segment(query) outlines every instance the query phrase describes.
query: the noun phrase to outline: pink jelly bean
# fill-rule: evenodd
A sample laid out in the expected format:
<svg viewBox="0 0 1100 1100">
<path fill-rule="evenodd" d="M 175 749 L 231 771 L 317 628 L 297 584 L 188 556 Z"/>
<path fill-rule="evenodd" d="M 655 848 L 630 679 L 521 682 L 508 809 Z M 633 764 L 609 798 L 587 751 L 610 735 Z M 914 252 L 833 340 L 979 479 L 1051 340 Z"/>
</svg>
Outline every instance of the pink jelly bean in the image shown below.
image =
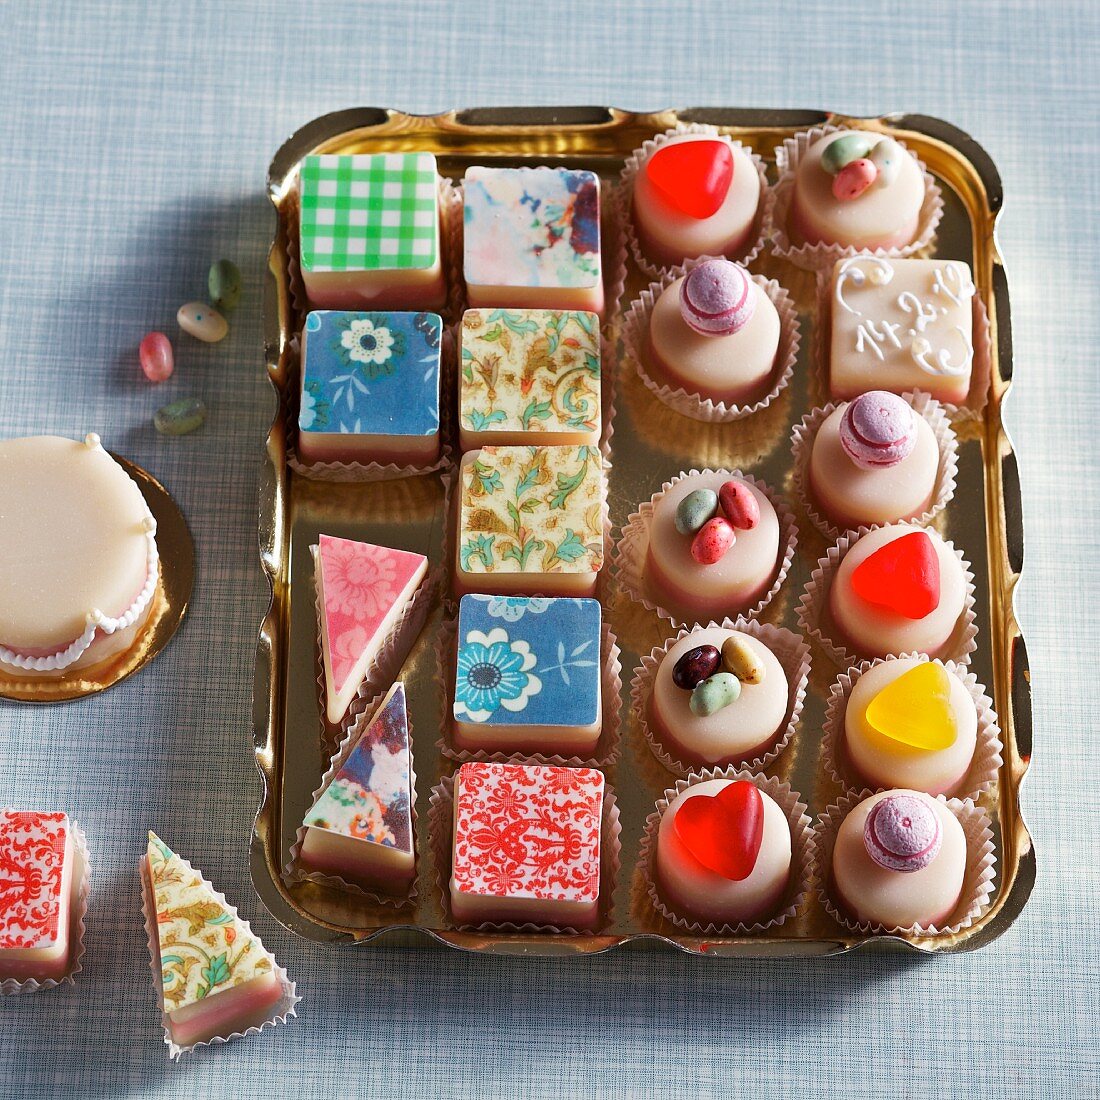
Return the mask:
<svg viewBox="0 0 1100 1100">
<path fill-rule="evenodd" d="M 841 201 L 850 201 L 856 199 L 874 183 L 879 170 L 869 158 L 859 158 L 845 165 L 833 179 L 832 188 L 834 197 Z"/>
<path fill-rule="evenodd" d="M 172 346 L 167 336 L 160 332 L 154 331 L 148 333 L 142 340 L 139 347 L 139 359 L 142 371 L 151 383 L 160 383 L 171 377 L 174 369 L 174 358 Z"/>
<path fill-rule="evenodd" d="M 760 519 L 760 511 L 758 502 L 754 494 L 744 482 L 731 479 L 723 484 L 719 491 L 719 504 L 726 518 L 735 529 L 750 530 L 756 526 Z"/>
<path fill-rule="evenodd" d="M 691 547 L 692 557 L 702 565 L 716 564 L 736 542 L 736 533 L 730 523 L 724 517 L 716 516 L 709 520 L 694 536 Z"/>
</svg>

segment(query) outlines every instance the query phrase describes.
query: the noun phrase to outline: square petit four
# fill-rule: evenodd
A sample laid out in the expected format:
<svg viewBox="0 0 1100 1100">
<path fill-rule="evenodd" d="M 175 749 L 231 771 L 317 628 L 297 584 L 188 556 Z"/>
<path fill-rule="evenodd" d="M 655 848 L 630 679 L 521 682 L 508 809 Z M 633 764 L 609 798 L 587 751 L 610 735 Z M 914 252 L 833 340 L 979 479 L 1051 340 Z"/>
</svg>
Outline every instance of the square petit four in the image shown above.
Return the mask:
<svg viewBox="0 0 1100 1100">
<path fill-rule="evenodd" d="M 415 859 L 412 808 L 414 797 L 409 723 L 404 683 L 394 683 L 359 738 L 319 794 L 304 819 L 305 830 L 298 862 L 304 870 L 334 876 L 364 888 L 398 896 L 406 894 L 413 880 Z"/>
<path fill-rule="evenodd" d="M 439 392 L 442 321 L 438 314 L 402 312 L 352 312 L 324 310 L 308 313 L 302 337 L 298 452 L 307 461 L 377 462 L 410 465 L 434 463 L 440 452 Z"/>
<path fill-rule="evenodd" d="M 963 404 L 970 388 L 974 354 L 972 308 L 975 290 L 969 266 L 957 260 L 889 259 L 859 255 L 837 263 L 830 286 L 831 337 L 829 367 L 829 392 L 834 399 L 848 399 L 873 389 L 899 393 L 920 390 L 946 403 Z"/>
<path fill-rule="evenodd" d="M 275 1021 L 279 1003 L 284 1000 L 284 978 L 274 959 L 230 904 L 202 877 L 201 873 L 150 832 L 142 871 L 152 933 L 150 946 L 159 974 L 159 990 L 164 1023 L 171 1041 L 183 1049 L 218 1036 L 226 1038 Z"/>
<path fill-rule="evenodd" d="M 317 606 L 320 619 L 322 658 L 326 691 L 326 720 L 338 726 L 382 647 L 387 643 L 427 572 L 427 559 L 421 554 L 321 534 L 314 551 Z"/>
<path fill-rule="evenodd" d="M 593 930 L 599 923 L 604 775 L 596 769 L 472 762 L 461 766 L 455 778 L 450 899 L 453 918 L 460 924 L 515 922 Z"/>
<path fill-rule="evenodd" d="M 604 304 L 600 242 L 600 179 L 590 171 L 559 168 L 500 168 L 472 167 L 467 171 L 464 184 L 464 271 L 470 306 L 588 310 L 602 315 Z"/>
<path fill-rule="evenodd" d="M 558 444 L 599 445 L 602 425 L 599 319 L 594 313 L 573 310 L 466 310 L 461 327 L 459 409 L 460 441 L 463 451 L 489 445 Z"/>
<path fill-rule="evenodd" d="M 597 576 L 604 562 L 603 516 L 606 488 L 600 451 L 590 446 L 522 447 L 487 447 L 464 455 L 457 476 L 456 497 L 455 584 L 458 595 L 468 591 L 583 596 L 594 595 Z"/>
<path fill-rule="evenodd" d="M 441 259 L 439 185 L 435 157 L 426 153 L 387 153 L 366 155 L 310 155 L 303 159 L 300 177 L 300 268 L 308 297 L 314 305 L 331 308 L 439 308 L 445 300 L 445 281 Z"/>
<path fill-rule="evenodd" d="M 585 755 L 594 751 L 602 729 L 601 692 L 601 606 L 593 599 L 490 596 L 470 593 L 462 597 L 459 608 L 453 708 L 453 734 L 456 747 L 467 750 L 520 751 L 570 756 Z"/>
<path fill-rule="evenodd" d="M 76 943 L 76 919 L 83 872 L 70 821 L 65 813 L 0 809 L 0 981 L 59 981 L 70 972 Z"/>
</svg>

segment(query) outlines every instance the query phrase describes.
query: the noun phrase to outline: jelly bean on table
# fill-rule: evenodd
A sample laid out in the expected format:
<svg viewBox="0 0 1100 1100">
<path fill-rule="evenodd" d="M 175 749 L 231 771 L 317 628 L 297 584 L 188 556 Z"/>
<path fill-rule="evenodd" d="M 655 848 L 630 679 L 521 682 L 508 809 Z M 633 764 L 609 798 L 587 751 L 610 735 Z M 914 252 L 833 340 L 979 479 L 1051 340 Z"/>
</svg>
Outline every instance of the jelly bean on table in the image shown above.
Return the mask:
<svg viewBox="0 0 1100 1100">
<path fill-rule="evenodd" d="M 142 371 L 151 383 L 160 383 L 171 377 L 174 369 L 174 356 L 172 346 L 167 336 L 160 332 L 153 331 L 146 334 L 139 346 L 139 359 Z"/>
<path fill-rule="evenodd" d="M 176 436 L 184 435 L 194 431 L 204 423 L 207 411 L 204 403 L 198 398 L 187 397 L 176 400 L 158 409 L 154 417 L 154 424 L 158 432 L 165 435 Z"/>
</svg>

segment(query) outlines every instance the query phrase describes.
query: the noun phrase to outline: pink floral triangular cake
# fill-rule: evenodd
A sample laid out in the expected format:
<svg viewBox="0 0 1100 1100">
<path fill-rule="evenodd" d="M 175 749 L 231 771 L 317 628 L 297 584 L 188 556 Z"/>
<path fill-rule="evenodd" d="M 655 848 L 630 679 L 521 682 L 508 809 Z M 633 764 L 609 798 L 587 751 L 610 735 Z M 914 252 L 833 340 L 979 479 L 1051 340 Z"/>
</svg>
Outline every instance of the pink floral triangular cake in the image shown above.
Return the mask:
<svg viewBox="0 0 1100 1100">
<path fill-rule="evenodd" d="M 424 555 L 321 534 L 315 553 L 315 575 L 321 626 L 321 640 L 326 689 L 326 715 L 330 723 L 339 725 L 366 674 L 428 570 Z"/>
</svg>

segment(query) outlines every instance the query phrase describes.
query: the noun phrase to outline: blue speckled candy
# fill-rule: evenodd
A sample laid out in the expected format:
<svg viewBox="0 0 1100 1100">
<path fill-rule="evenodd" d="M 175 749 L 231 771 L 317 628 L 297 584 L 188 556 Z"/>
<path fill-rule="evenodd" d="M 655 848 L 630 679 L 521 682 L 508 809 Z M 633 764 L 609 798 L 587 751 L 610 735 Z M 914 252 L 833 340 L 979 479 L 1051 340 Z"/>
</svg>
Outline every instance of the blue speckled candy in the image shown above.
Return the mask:
<svg viewBox="0 0 1100 1100">
<path fill-rule="evenodd" d="M 198 398 L 189 397 L 177 400 L 158 409 L 154 417 L 154 424 L 158 432 L 165 435 L 178 436 L 187 434 L 197 429 L 204 423 L 207 411 L 204 403 Z"/>
<path fill-rule="evenodd" d="M 849 163 L 867 156 L 875 144 L 875 139 L 871 136 L 858 133 L 847 133 L 832 141 L 822 152 L 821 161 L 822 167 L 830 174 L 835 176 Z"/>
<path fill-rule="evenodd" d="M 697 716 L 704 717 L 714 714 L 735 702 L 740 697 L 741 685 L 737 677 L 727 672 L 719 672 L 696 685 L 692 692 L 689 702 L 690 709 Z"/>
<path fill-rule="evenodd" d="M 686 495 L 679 503 L 674 520 L 674 524 L 678 532 L 684 535 L 692 535 L 718 512 L 718 498 L 716 493 L 709 489 L 697 489 Z"/>
</svg>

